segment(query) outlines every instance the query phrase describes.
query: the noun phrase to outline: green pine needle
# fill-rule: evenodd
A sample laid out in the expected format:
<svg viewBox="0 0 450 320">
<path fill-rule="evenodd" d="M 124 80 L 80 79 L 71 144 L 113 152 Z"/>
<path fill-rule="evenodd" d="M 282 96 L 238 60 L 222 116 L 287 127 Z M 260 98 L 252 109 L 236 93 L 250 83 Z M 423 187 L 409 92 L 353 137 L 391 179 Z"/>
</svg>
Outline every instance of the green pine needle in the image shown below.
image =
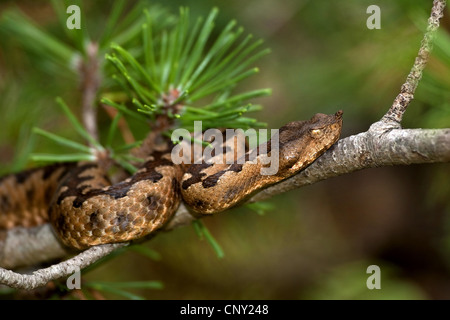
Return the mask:
<svg viewBox="0 0 450 320">
<path fill-rule="evenodd" d="M 111 148 L 113 140 L 117 132 L 118 128 L 118 123 L 122 117 L 122 113 L 118 112 L 113 119 L 113 120 L 110 125 L 108 132 L 106 147 Z"/>
<path fill-rule="evenodd" d="M 95 161 L 96 159 L 95 155 L 89 154 L 60 154 L 62 155 L 56 154 L 47 154 L 35 153 L 30 156 L 31 160 L 38 162 L 67 162 L 88 161 Z"/>
<path fill-rule="evenodd" d="M 215 251 L 216 255 L 219 259 L 224 258 L 225 254 L 222 248 L 217 241 L 212 235 L 209 231 L 207 227 L 199 220 L 194 220 L 196 221 L 193 221 L 194 230 L 195 230 L 200 239 L 206 239 L 213 249 Z"/>
<path fill-rule="evenodd" d="M 113 156 L 112 158 L 122 167 L 126 170 L 131 174 L 137 173 L 138 169 L 128 161 L 122 157 L 118 156 Z"/>
<path fill-rule="evenodd" d="M 100 291 L 117 295 L 133 300 L 145 300 L 142 296 L 132 293 L 124 289 L 157 289 L 155 290 L 163 289 L 164 287 L 163 283 L 159 281 L 142 281 L 118 282 L 108 282 L 94 281 L 84 282 L 84 286 Z"/>
<path fill-rule="evenodd" d="M 104 149 L 102 145 L 94 138 L 89 134 L 83 126 L 78 120 L 75 116 L 70 110 L 69 108 L 62 99 L 63 98 L 57 97 L 56 101 L 76 131 L 99 151 L 104 151 Z"/>
<path fill-rule="evenodd" d="M 140 244 L 135 244 L 131 246 L 130 245 L 129 249 L 138 253 L 155 261 L 160 261 L 162 258 L 160 254 L 156 251 L 145 246 Z"/>
<path fill-rule="evenodd" d="M 269 212 L 273 210 L 274 208 L 274 204 L 270 202 L 254 202 L 256 203 L 251 203 L 245 204 L 246 207 L 252 210 L 258 214 L 259 215 L 263 215 L 267 212 Z"/>
<path fill-rule="evenodd" d="M 91 154 L 93 150 L 90 148 L 86 146 L 71 140 L 67 139 L 46 131 L 36 127 L 32 129 L 34 134 L 35 133 L 43 136 L 54 141 L 55 142 L 61 145 L 62 145 L 84 152 L 88 154 Z"/>
<path fill-rule="evenodd" d="M 101 101 L 101 103 L 108 105 L 116 109 L 120 112 L 133 118 L 141 122 L 147 122 L 145 118 L 140 114 L 136 112 L 132 111 L 125 106 L 121 104 L 115 102 L 111 100 L 106 98 L 102 98 Z"/>
</svg>

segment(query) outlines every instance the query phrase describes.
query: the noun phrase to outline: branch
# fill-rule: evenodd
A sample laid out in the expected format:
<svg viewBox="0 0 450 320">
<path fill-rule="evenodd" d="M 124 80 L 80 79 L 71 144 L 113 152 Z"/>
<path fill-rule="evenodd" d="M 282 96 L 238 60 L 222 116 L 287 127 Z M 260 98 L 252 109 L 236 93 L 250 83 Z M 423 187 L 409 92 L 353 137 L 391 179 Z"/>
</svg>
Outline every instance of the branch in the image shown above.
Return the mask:
<svg viewBox="0 0 450 320">
<path fill-rule="evenodd" d="M 5 231 L 0 231 L 0 267 L 13 269 L 22 266 L 27 266 L 46 261 L 56 260 L 67 256 L 71 253 L 62 246 L 52 231 L 50 224 L 48 223 L 32 228 L 16 228 Z"/>
<path fill-rule="evenodd" d="M 0 283 L 15 288 L 20 289 L 31 290 L 44 285 L 51 281 L 74 273 L 75 271 L 80 270 L 90 265 L 101 258 L 106 256 L 115 250 L 128 245 L 124 243 L 118 243 L 120 244 L 103 245 L 92 247 L 72 258 L 66 261 L 56 264 L 44 269 L 40 269 L 30 274 L 22 274 L 1 268 L 0 269 Z"/>
<path fill-rule="evenodd" d="M 423 71 L 428 61 L 432 49 L 434 37 L 439 26 L 439 20 L 443 17 L 446 0 L 434 0 L 426 32 L 422 41 L 419 51 L 412 68 L 405 82 L 402 86 L 399 94 L 395 99 L 392 105 L 386 114 L 382 118 L 382 122 L 390 122 L 393 127 L 399 128 L 403 116 L 410 102 L 413 100 L 415 91 L 422 76 Z"/>
</svg>

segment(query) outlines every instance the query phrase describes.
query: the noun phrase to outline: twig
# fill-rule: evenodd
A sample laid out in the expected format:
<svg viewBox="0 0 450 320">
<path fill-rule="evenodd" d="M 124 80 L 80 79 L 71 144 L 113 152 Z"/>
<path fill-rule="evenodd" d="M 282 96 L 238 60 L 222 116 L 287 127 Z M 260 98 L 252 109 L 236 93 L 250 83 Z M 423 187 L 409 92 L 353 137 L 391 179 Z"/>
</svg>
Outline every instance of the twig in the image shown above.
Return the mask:
<svg viewBox="0 0 450 320">
<path fill-rule="evenodd" d="M 100 84 L 98 49 L 98 43 L 90 42 L 87 46 L 86 52 L 87 56 L 80 64 L 79 69 L 81 80 L 82 102 L 82 117 L 84 126 L 89 134 L 95 139 L 98 140 L 97 118 L 97 112 L 95 104 L 97 94 Z"/>
<path fill-rule="evenodd" d="M 78 268 L 81 269 L 86 267 L 98 260 L 106 256 L 117 249 L 128 245 L 125 243 L 119 243 L 117 244 L 112 244 L 96 246 L 89 249 L 66 261 L 56 264 L 44 269 L 40 269 L 30 274 L 20 274 L 6 269 L 0 268 L 0 283 L 15 288 L 20 289 L 31 290 L 44 285 L 50 281 L 73 274 Z"/>
<path fill-rule="evenodd" d="M 387 123 L 391 123 L 393 127 L 399 128 L 403 115 L 411 101 L 413 100 L 415 91 L 422 76 L 423 71 L 428 61 L 433 44 L 433 39 L 439 26 L 440 19 L 443 17 L 446 0 L 434 0 L 426 32 L 425 33 L 419 51 L 412 68 L 405 82 L 402 86 L 399 94 L 395 99 L 392 105 L 388 111 L 380 121 Z"/>
</svg>

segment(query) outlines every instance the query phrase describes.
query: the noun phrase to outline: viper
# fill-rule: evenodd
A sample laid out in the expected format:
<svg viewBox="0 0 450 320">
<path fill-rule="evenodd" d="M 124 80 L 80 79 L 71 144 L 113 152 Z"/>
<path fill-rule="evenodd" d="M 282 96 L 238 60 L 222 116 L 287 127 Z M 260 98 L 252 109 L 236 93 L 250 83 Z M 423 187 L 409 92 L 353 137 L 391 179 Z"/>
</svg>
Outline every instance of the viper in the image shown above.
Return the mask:
<svg viewBox="0 0 450 320">
<path fill-rule="evenodd" d="M 146 158 L 136 173 L 112 184 L 103 166 L 96 162 L 61 163 L 27 170 L 0 178 L 0 230 L 8 230 L 19 227 L 33 227 L 50 221 L 56 234 L 65 245 L 77 249 L 82 249 L 101 244 L 132 241 L 143 238 L 164 226 L 174 214 L 183 200 L 194 214 L 204 215 L 221 212 L 243 202 L 250 196 L 260 190 L 292 176 L 309 165 L 335 143 L 339 138 L 342 126 L 342 110 L 332 115 L 316 114 L 309 120 L 291 122 L 280 128 L 277 144 L 270 140 L 245 154 L 243 160 L 230 164 L 221 164 L 204 162 L 197 164 L 175 164 L 171 158 L 172 144 L 168 142 L 161 147 L 156 148 Z M 260 158 L 275 152 L 278 154 L 278 172 L 268 175 L 261 174 L 261 168 L 267 165 Z M 250 160 L 249 153 L 256 153 L 256 158 Z"/>
</svg>

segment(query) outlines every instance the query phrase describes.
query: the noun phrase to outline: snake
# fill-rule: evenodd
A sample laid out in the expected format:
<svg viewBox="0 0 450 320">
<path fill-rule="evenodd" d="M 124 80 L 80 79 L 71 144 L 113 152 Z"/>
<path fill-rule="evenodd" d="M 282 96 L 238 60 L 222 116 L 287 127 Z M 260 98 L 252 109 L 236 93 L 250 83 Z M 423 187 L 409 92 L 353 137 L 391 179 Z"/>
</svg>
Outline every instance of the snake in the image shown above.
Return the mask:
<svg viewBox="0 0 450 320">
<path fill-rule="evenodd" d="M 246 152 L 244 161 L 227 164 L 205 162 L 189 164 L 175 164 L 171 157 L 171 151 L 175 145 L 166 142 L 163 147 L 154 148 L 134 174 L 113 183 L 101 163 L 84 161 L 67 163 L 58 163 L 30 169 L 0 177 L 0 230 L 10 230 L 16 228 L 30 228 L 50 222 L 59 240 L 66 246 L 80 250 L 102 244 L 134 241 L 152 234 L 163 227 L 173 216 L 183 201 L 192 213 L 202 216 L 222 212 L 243 202 L 255 193 L 290 177 L 307 167 L 340 139 L 343 112 L 341 110 L 331 115 L 318 113 L 308 120 L 291 122 L 279 128 L 278 141 L 275 151 L 272 139 Z M 278 151 L 279 168 L 275 174 L 267 175 L 261 174 L 261 168 L 268 165 L 260 161 L 260 157 L 268 155 Z M 247 156 L 253 151 L 257 158 L 251 159 Z"/>
</svg>

